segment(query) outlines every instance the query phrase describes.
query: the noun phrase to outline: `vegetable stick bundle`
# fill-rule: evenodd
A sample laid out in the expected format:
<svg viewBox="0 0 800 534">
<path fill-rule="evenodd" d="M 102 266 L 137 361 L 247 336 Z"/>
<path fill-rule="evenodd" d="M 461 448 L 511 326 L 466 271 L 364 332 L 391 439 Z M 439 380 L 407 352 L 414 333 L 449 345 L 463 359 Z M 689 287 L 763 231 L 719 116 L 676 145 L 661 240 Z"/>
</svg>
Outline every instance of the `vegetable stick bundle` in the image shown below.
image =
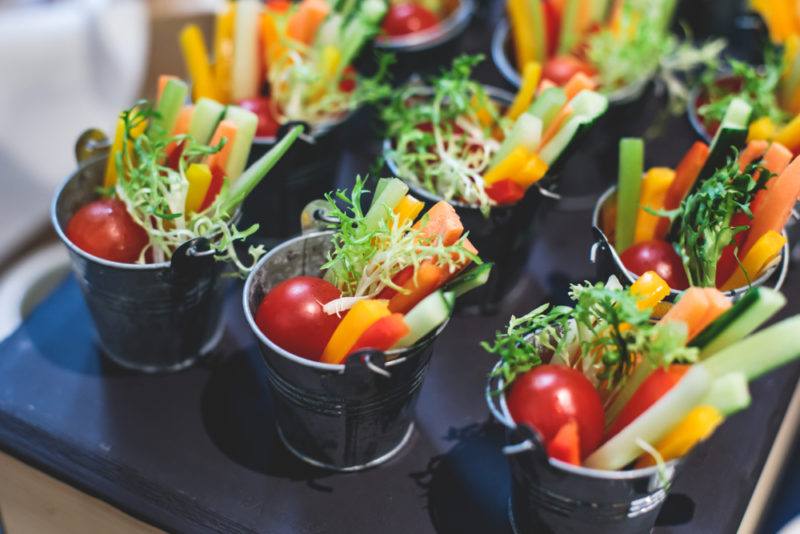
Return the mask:
<svg viewBox="0 0 800 534">
<path fill-rule="evenodd" d="M 643 169 L 643 142 L 630 139 L 621 141 L 619 184 L 616 199 L 605 207 L 604 230 L 610 235 L 624 265 L 638 275 L 650 269 L 658 271 L 678 290 L 690 286 L 716 287 L 724 291 L 744 287 L 758 278 L 778 261 L 786 241 L 782 233 L 800 193 L 800 161 L 781 143 L 756 140 L 745 143 L 750 106 L 741 100 L 733 100 L 710 147 L 701 142 L 695 143 L 674 170 L 665 168 Z"/>
<path fill-rule="evenodd" d="M 751 401 L 747 382 L 800 357 L 800 339 L 793 333 L 800 325 L 800 314 L 753 333 L 783 307 L 787 299 L 777 291 L 756 287 L 734 304 L 717 289 L 692 287 L 659 319 L 654 312 L 671 288 L 654 272 L 646 272 L 627 290 L 614 277 L 606 283 L 574 285 L 571 290 L 572 306 L 541 306 L 522 317 L 512 318 L 506 330 L 498 333 L 493 341 L 482 345 L 501 360 L 493 375 L 502 379 L 508 412 L 517 424 L 528 424 L 539 433 L 550 457 L 564 462 L 604 470 L 645 467 L 680 458 L 710 436 L 728 416 L 747 407 Z"/>
<path fill-rule="evenodd" d="M 262 113 L 259 135 L 270 136 L 275 134 L 278 125 L 293 120 L 302 120 L 316 127 L 335 119 L 350 108 L 356 75 L 350 65 L 364 44 L 378 32 L 387 8 L 386 0 L 365 0 L 361 2 L 306 0 L 296 3 L 283 0 L 272 0 L 264 4 L 258 0 L 227 1 L 225 9 L 217 15 L 214 33 L 212 60 L 202 34 L 197 25 L 187 25 L 182 31 L 179 39 L 186 66 L 193 83 L 193 99 L 209 98 L 226 103 L 247 103 L 248 107 L 257 107 Z"/>
</svg>

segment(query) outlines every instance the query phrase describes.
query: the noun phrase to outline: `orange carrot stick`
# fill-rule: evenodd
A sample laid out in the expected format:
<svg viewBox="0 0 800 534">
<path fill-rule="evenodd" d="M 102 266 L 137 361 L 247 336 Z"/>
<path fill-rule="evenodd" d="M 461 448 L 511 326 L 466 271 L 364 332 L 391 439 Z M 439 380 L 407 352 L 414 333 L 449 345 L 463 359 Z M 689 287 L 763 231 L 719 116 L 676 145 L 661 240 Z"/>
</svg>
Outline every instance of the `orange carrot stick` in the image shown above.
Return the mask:
<svg viewBox="0 0 800 534">
<path fill-rule="evenodd" d="M 227 139 L 222 149 L 218 152 L 209 156 L 207 163 L 211 169 L 216 167 L 220 169 L 226 169 L 227 161 L 232 150 L 233 142 L 237 132 L 237 125 L 231 120 L 225 119 L 220 122 L 216 129 L 209 146 L 216 146 L 223 138 Z"/>
</svg>

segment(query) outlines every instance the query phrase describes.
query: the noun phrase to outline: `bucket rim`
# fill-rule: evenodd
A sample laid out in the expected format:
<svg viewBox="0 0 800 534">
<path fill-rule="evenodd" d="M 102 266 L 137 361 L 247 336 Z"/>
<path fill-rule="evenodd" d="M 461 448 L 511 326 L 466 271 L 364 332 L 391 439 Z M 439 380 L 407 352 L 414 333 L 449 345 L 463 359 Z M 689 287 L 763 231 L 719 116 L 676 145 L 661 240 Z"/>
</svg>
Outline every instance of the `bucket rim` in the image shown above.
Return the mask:
<svg viewBox="0 0 800 534">
<path fill-rule="evenodd" d="M 642 468 L 623 470 L 603 470 L 580 466 L 575 466 L 557 459 L 548 457 L 548 461 L 551 466 L 568 473 L 598 480 L 612 481 L 642 479 L 658 476 L 660 469 L 658 465 Z M 493 418 L 509 430 L 514 430 L 518 426 L 511 416 L 506 402 L 505 393 L 496 396 L 493 392 L 504 387 L 503 378 L 490 376 L 500 367 L 499 360 L 490 373 L 485 390 L 485 399 Z M 665 463 L 666 468 L 673 468 L 681 462 L 680 458 Z M 499 398 L 499 407 L 493 402 L 493 398 Z"/>
<path fill-rule="evenodd" d="M 505 44 L 509 36 L 510 28 L 507 18 L 503 18 L 498 23 L 493 33 L 490 46 L 492 59 L 496 67 L 505 80 L 513 86 L 519 88 L 521 84 L 521 78 L 519 72 L 512 63 L 505 51 Z M 655 77 L 655 71 L 647 76 L 625 86 L 619 88 L 606 94 L 610 105 L 625 104 L 634 100 L 641 95 L 647 86 Z"/>
<path fill-rule="evenodd" d="M 267 262 L 280 251 L 302 240 L 325 236 L 332 236 L 334 232 L 329 230 L 304 233 L 283 242 L 266 253 L 256 264 L 247 276 L 242 293 L 242 303 L 245 317 L 252 333 L 256 336 L 258 341 L 283 358 L 303 366 L 325 371 L 331 371 L 343 374 L 346 368 L 346 364 L 333 364 L 316 361 L 294 354 L 277 345 L 263 333 L 256 323 L 254 315 L 250 308 L 249 299 L 254 285 L 255 275 L 262 270 Z M 452 316 L 452 311 L 451 316 L 435 330 L 430 334 L 424 336 L 421 340 L 411 347 L 381 351 L 387 356 L 392 356 L 392 359 L 387 359 L 384 365 L 388 368 L 405 363 L 406 359 L 402 355 L 414 352 L 422 345 L 439 336 L 449 323 Z"/>
<path fill-rule="evenodd" d="M 764 285 L 780 267 L 780 277 L 774 289 L 780 290 L 787 274 L 789 257 L 790 253 L 788 236 L 785 227 L 781 233 L 787 240 L 781 250 L 781 256 L 779 261 L 775 262 L 760 276 L 748 285 L 742 286 L 723 292 L 727 296 L 731 298 L 737 298 L 741 296 L 752 288 Z M 600 227 L 600 213 L 604 205 L 617 190 L 617 186 L 610 186 L 598 199 L 595 205 L 592 216 L 592 225 L 606 237 L 604 229 Z M 615 247 L 611 246 L 612 256 L 618 270 L 624 274 L 630 285 L 640 277 L 625 267 L 621 260 L 618 252 Z M 594 264 L 595 252 L 601 241 L 596 239 L 591 249 L 591 259 Z M 684 292 L 670 287 L 670 297 L 675 298 Z"/>
<path fill-rule="evenodd" d="M 409 52 L 424 51 L 450 41 L 465 30 L 476 10 L 476 0 L 460 0 L 458 7 L 454 10 L 442 21 L 432 28 L 400 36 L 393 37 L 380 35 L 375 38 L 374 43 L 375 48 L 386 51 L 397 52 Z"/>
<path fill-rule="evenodd" d="M 332 119 L 321 122 L 315 126 L 311 126 L 309 134 L 302 134 L 300 138 L 310 138 L 315 142 L 327 135 L 351 118 L 358 110 L 357 108 L 351 108 Z M 278 136 L 254 136 L 252 145 L 261 147 L 275 144 L 278 140 Z"/>
</svg>

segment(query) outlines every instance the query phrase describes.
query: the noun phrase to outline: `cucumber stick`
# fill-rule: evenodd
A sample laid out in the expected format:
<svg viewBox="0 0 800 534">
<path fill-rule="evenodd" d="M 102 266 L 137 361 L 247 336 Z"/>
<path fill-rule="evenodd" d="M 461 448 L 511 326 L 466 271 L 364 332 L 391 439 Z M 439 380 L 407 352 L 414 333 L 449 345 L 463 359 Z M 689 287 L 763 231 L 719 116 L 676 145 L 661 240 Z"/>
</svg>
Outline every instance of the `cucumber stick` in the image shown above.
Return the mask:
<svg viewBox="0 0 800 534">
<path fill-rule="evenodd" d="M 593 91 L 582 91 L 569 102 L 573 112 L 572 117 L 560 128 L 558 132 L 540 151 L 540 157 L 551 167 L 566 153 L 577 140 L 581 133 L 594 123 L 607 110 L 608 102 L 606 97 Z"/>
<path fill-rule="evenodd" d="M 259 38 L 258 33 L 261 10 L 263 6 L 259 0 L 237 0 L 234 5 L 235 10 L 234 33 L 234 48 L 231 77 L 231 98 L 236 101 L 257 96 L 260 87 L 258 57 Z"/>
<path fill-rule="evenodd" d="M 681 380 L 644 412 L 589 456 L 584 463 L 586 467 L 605 470 L 616 470 L 624 467 L 641 455 L 643 451 L 637 441 L 642 440 L 650 444 L 656 444 L 684 419 L 689 412 L 703 401 L 711 387 L 713 377 L 703 364 L 695 364 L 684 376 Z"/>
<path fill-rule="evenodd" d="M 751 401 L 747 378 L 743 373 L 736 372 L 727 374 L 713 381 L 708 393 L 700 403 L 702 405 L 710 405 L 717 409 L 722 415 L 726 417 L 744 409 L 750 405 Z"/>
<path fill-rule="evenodd" d="M 376 192 L 369 209 L 365 217 L 365 222 L 369 229 L 377 228 L 379 221 L 387 217 L 408 192 L 409 188 L 402 180 L 395 178 L 381 178 L 376 187 Z"/>
<path fill-rule="evenodd" d="M 487 283 L 491 274 L 493 264 L 489 263 L 484 263 L 473 268 L 464 273 L 459 276 L 445 287 L 445 291 L 452 292 L 456 298 L 470 291 Z"/>
<path fill-rule="evenodd" d="M 547 128 L 563 106 L 566 104 L 567 100 L 566 94 L 563 88 L 559 87 L 551 87 L 544 90 L 540 95 L 536 97 L 529 109 L 529 113 L 539 118 L 542 122 L 543 129 Z"/>
<path fill-rule="evenodd" d="M 193 114 L 190 122 L 189 133 L 196 142 L 203 144 L 208 144 L 213 134 L 225 111 L 225 107 L 217 101 L 204 97 L 197 100 Z"/>
<path fill-rule="evenodd" d="M 499 163 L 517 146 L 523 146 L 530 151 L 535 151 L 540 144 L 542 132 L 542 122 L 540 118 L 530 113 L 526 112 L 518 117 L 509 134 L 491 160 L 490 168 Z"/>
<path fill-rule="evenodd" d="M 304 128 L 299 125 L 293 128 L 265 154 L 253 163 L 237 180 L 233 181 L 226 194 L 222 207 L 223 211 L 231 214 L 242 203 L 247 196 L 261 181 L 268 172 L 272 169 L 301 134 Z"/>
<path fill-rule="evenodd" d="M 258 125 L 258 117 L 250 111 L 236 106 L 229 106 L 225 114 L 225 119 L 230 120 L 236 124 L 237 128 L 232 144 L 226 165 L 225 171 L 229 180 L 236 180 L 242 173 L 247 163 L 251 147 Z"/>
<path fill-rule="evenodd" d="M 583 0 L 565 0 L 563 7 L 561 25 L 561 30 L 559 36 L 559 40 L 558 53 L 564 55 L 571 53 L 573 49 L 577 46 L 581 37 L 578 25 L 581 7 Z"/>
<path fill-rule="evenodd" d="M 796 315 L 760 331 L 717 352 L 696 366 L 701 365 L 707 368 L 710 373 L 717 378 L 733 372 L 742 372 L 750 381 L 774 369 L 800 357 L 800 338 L 797 334 L 800 329 L 800 315 Z"/>
<path fill-rule="evenodd" d="M 153 119 L 149 133 L 162 138 L 170 135 L 174 127 L 181 109 L 186 101 L 189 91 L 188 86 L 183 80 L 172 78 L 167 83 L 155 108 L 159 116 Z"/>
<path fill-rule="evenodd" d="M 410 330 L 408 334 L 397 343 L 396 348 L 405 348 L 410 347 L 444 323 L 451 315 L 455 300 L 455 293 L 437 290 L 421 301 L 405 315 L 404 319 Z"/>
<path fill-rule="evenodd" d="M 729 309 L 701 332 L 690 342 L 690 346 L 694 346 L 700 348 L 700 360 L 704 359 L 713 354 L 748 336 L 781 309 L 786 304 L 786 298 L 779 292 L 769 288 L 759 287 L 750 290 Z"/>
<path fill-rule="evenodd" d="M 718 130 L 711 143 L 708 156 L 689 194 L 697 190 L 704 181 L 713 175 L 716 170 L 724 166 L 728 158 L 734 157 L 733 148 L 740 151 L 747 140 L 749 121 L 752 109 L 748 103 L 739 98 L 734 98 L 730 103 L 721 122 Z"/>
<path fill-rule="evenodd" d="M 639 207 L 641 186 L 644 162 L 644 144 L 641 138 L 625 138 L 620 141 L 619 150 L 619 169 L 617 199 L 617 208 L 615 246 L 616 250 L 621 253 L 633 244 L 637 215 Z"/>
</svg>

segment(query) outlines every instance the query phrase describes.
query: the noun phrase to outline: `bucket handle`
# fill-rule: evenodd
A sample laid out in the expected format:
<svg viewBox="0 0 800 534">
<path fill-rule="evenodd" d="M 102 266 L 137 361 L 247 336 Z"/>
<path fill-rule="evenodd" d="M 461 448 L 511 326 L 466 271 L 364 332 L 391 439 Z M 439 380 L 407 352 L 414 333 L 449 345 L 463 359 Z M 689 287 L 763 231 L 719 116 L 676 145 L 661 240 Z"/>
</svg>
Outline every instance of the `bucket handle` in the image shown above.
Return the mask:
<svg viewBox="0 0 800 534">
<path fill-rule="evenodd" d="M 387 357 L 385 353 L 378 350 L 368 349 L 364 349 L 349 355 L 345 363 L 345 373 L 349 369 L 353 370 L 357 368 L 359 369 L 363 368 L 375 374 L 384 378 L 391 378 L 391 374 L 386 368 Z M 403 361 L 405 356 L 396 360 Z"/>
<path fill-rule="evenodd" d="M 110 151 L 111 143 L 107 135 L 102 131 L 96 128 L 90 128 L 82 132 L 76 141 L 74 149 L 76 160 L 79 165 L 102 155 L 106 155 Z"/>
<path fill-rule="evenodd" d="M 316 199 L 307 204 L 301 212 L 300 218 L 301 232 L 304 234 L 321 231 L 329 230 L 340 221 L 328 214 L 330 207 L 328 201 L 321 199 Z"/>
</svg>

